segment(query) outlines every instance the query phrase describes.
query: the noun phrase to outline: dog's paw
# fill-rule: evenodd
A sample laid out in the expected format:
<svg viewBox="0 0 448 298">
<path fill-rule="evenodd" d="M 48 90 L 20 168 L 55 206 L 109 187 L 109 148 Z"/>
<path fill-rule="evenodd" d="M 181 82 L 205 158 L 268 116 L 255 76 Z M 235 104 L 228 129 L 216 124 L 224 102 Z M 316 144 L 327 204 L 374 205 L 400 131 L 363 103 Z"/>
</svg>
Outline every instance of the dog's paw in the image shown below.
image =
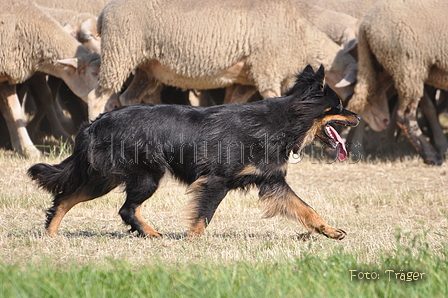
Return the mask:
<svg viewBox="0 0 448 298">
<path fill-rule="evenodd" d="M 158 233 L 156 234 L 150 234 L 138 233 L 137 236 L 142 238 L 146 238 L 153 239 L 163 238 L 163 234 Z"/>
<path fill-rule="evenodd" d="M 344 239 L 347 234 L 346 232 L 340 229 L 336 229 L 331 227 L 320 227 L 318 230 L 319 233 L 322 234 L 327 237 L 330 238 L 338 240 L 340 240 Z"/>
<path fill-rule="evenodd" d="M 186 232 L 186 236 L 189 238 L 193 238 L 200 237 L 203 233 L 203 231 L 190 230 Z"/>
<path fill-rule="evenodd" d="M 153 231 L 147 232 L 136 230 L 138 229 L 130 228 L 132 229 L 128 230 L 128 233 L 132 235 L 135 232 L 137 232 L 136 236 L 143 238 L 163 238 L 163 234 L 156 232 L 158 231 Z"/>
</svg>

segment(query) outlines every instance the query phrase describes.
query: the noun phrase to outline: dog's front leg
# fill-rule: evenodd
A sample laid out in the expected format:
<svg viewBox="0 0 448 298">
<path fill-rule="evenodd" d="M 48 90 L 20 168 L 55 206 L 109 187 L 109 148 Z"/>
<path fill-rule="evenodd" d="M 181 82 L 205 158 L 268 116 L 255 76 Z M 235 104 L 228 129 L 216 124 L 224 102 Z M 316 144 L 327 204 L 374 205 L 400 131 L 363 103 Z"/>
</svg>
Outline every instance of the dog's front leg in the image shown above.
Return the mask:
<svg viewBox="0 0 448 298">
<path fill-rule="evenodd" d="M 312 232 L 316 232 L 324 235 L 330 238 L 340 240 L 344 238 L 346 234 L 343 230 L 332 228 L 306 203 L 298 197 L 290 187 L 289 187 L 284 180 L 282 183 L 277 183 L 274 185 L 264 185 L 260 187 L 260 200 L 266 204 L 265 217 L 269 218 L 277 215 L 281 215 L 294 220 L 297 220 L 303 224 L 305 228 Z"/>
<path fill-rule="evenodd" d="M 190 204 L 190 228 L 186 235 L 191 236 L 198 236 L 204 233 L 204 231 L 210 222 L 217 208 L 229 190 L 226 186 L 225 179 L 219 177 L 209 176 L 203 176 L 199 178 L 189 186 L 188 193 L 193 193 L 193 198 Z"/>
</svg>

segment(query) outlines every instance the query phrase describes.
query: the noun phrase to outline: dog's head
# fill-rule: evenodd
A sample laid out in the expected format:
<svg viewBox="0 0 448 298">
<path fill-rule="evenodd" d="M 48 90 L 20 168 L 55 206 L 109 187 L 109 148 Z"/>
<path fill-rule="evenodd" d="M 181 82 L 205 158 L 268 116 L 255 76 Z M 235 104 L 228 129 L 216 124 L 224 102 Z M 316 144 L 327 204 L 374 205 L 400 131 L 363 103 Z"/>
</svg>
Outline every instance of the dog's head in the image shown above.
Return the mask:
<svg viewBox="0 0 448 298">
<path fill-rule="evenodd" d="M 344 108 L 341 100 L 338 96 L 328 85 L 324 83 L 324 77 L 325 73 L 322 65 L 316 73 L 309 64 L 299 76 L 298 74 L 296 84 L 284 95 L 293 97 L 295 102 L 294 107 L 295 113 L 298 119 L 303 119 L 303 122 L 312 122 L 312 124 L 306 131 L 300 147 L 307 146 L 316 136 L 325 144 L 338 151 L 338 158 L 341 162 L 348 156 L 344 141 L 333 126 L 334 124 L 353 127 L 359 124 L 360 118 L 358 115 Z"/>
</svg>

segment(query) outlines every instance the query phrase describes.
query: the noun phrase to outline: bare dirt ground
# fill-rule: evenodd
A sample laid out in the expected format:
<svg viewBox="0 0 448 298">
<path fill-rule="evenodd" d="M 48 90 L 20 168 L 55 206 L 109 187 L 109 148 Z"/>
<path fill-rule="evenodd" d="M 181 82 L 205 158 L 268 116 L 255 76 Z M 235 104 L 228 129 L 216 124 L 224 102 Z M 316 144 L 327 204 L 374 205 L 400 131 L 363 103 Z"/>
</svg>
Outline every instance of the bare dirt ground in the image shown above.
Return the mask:
<svg viewBox="0 0 448 298">
<path fill-rule="evenodd" d="M 5 151 L 0 151 L 0 254 L 2 262 L 24 264 L 51 260 L 62 265 L 69 260 L 82 264 L 94 262 L 105 265 L 110 259 L 118 259 L 136 263 L 167 262 L 230 262 L 242 260 L 271 262 L 292 259 L 305 252 L 331 254 L 341 251 L 356 254 L 361 262 L 377 262 L 382 253 L 395 251 L 397 243 L 397 235 L 401 235 L 401 241 L 411 242 L 424 234 L 430 250 L 437 252 L 448 239 L 448 169 L 446 164 L 439 167 L 424 165 L 420 159 L 411 159 L 407 161 L 342 163 L 327 164 L 305 158 L 299 163 L 289 165 L 287 180 L 298 195 L 315 209 L 330 225 L 345 230 L 349 235 L 342 241 L 331 240 L 316 234 L 305 240 L 300 237 L 306 230 L 298 223 L 280 218 L 262 219 L 262 207 L 258 201 L 257 191 L 229 193 L 220 206 L 212 222 L 202 237 L 192 239 L 182 238 L 186 230 L 185 211 L 189 198 L 185 188 L 169 177 L 165 177 L 157 193 L 143 205 L 142 215 L 150 225 L 166 236 L 162 239 L 142 239 L 127 233 L 127 227 L 122 224 L 118 211 L 124 201 L 124 194 L 118 189 L 101 198 L 75 206 L 66 216 L 62 222 L 59 235 L 52 238 L 45 235 L 44 226 L 45 217 L 44 210 L 51 206 L 51 196 L 37 188 L 26 175 L 27 168 L 37 162 L 58 163 L 61 159 L 24 159 Z"/>
</svg>

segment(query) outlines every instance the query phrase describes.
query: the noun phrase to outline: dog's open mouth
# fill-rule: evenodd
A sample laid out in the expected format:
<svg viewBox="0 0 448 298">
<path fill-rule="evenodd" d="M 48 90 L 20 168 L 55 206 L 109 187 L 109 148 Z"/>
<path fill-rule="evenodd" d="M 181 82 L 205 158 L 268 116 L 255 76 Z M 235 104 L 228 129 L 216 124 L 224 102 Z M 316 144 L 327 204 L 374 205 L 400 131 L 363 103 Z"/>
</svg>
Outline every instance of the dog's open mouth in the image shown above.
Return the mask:
<svg viewBox="0 0 448 298">
<path fill-rule="evenodd" d="M 332 147 L 337 150 L 337 157 L 339 161 L 344 161 L 347 157 L 348 155 L 344 141 L 338 133 L 331 125 L 327 124 L 326 123 L 324 130 L 328 138 L 328 140 Z"/>
</svg>

